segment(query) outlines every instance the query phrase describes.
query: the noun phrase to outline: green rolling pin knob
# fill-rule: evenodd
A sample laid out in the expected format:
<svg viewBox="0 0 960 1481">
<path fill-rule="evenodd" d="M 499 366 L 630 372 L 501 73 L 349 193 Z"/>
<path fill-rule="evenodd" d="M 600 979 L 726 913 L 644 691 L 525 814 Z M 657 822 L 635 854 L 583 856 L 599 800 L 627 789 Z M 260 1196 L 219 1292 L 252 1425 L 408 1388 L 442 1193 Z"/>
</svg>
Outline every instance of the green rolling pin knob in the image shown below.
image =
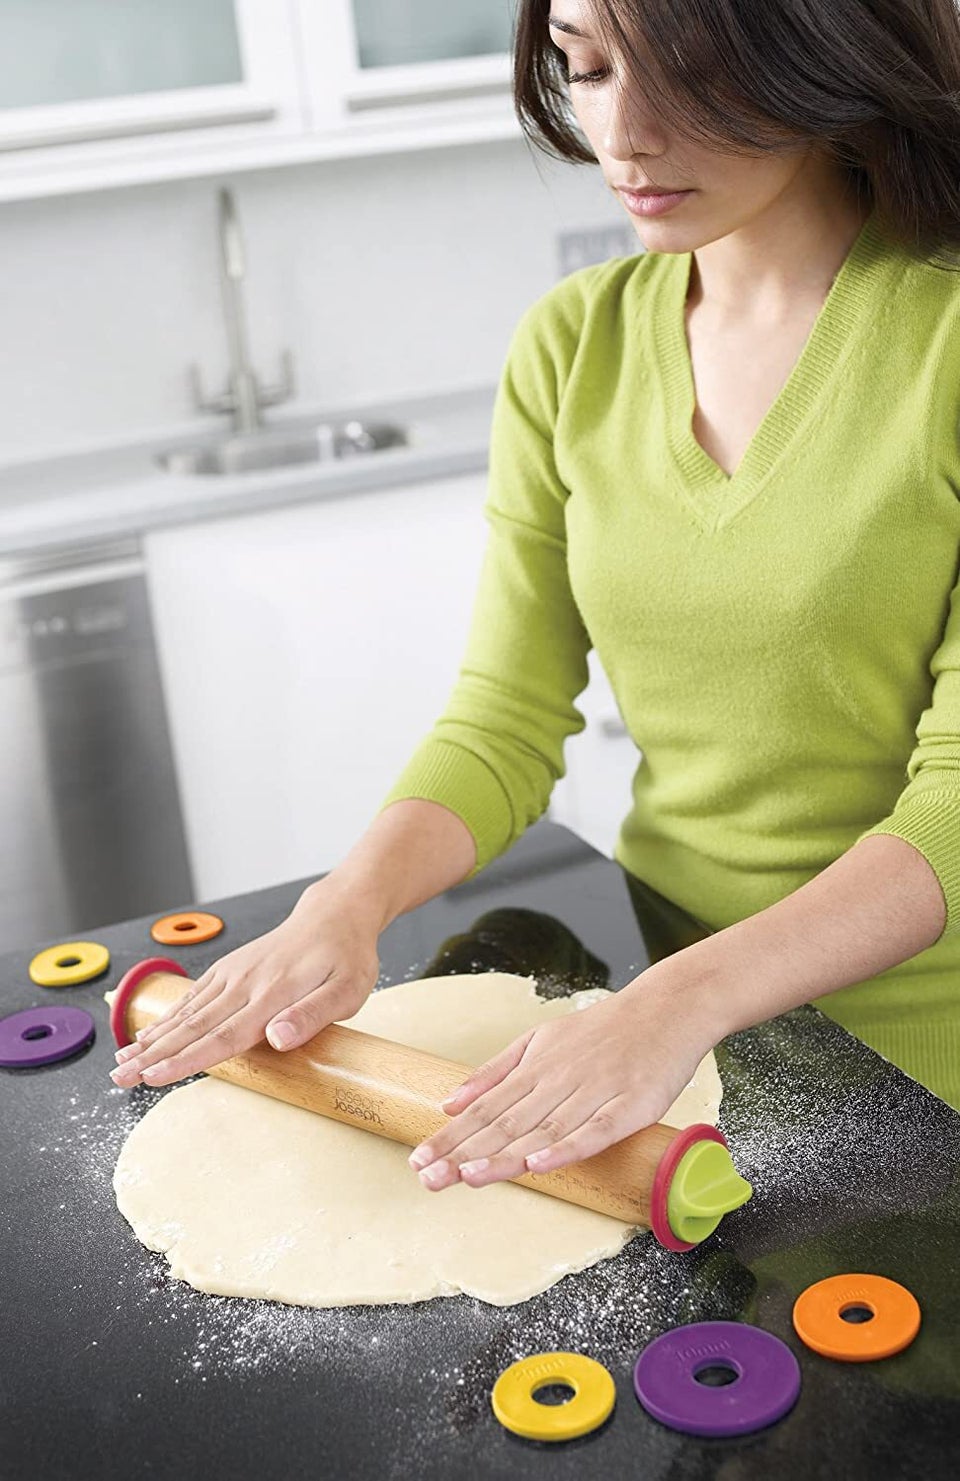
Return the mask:
<svg viewBox="0 0 960 1481">
<path fill-rule="evenodd" d="M 725 1138 L 716 1128 L 700 1124 L 685 1129 L 671 1145 L 658 1166 L 651 1196 L 651 1228 L 658 1241 L 668 1249 L 682 1251 L 692 1249 L 714 1232 L 724 1215 L 742 1206 L 752 1195 L 752 1187 L 735 1169 Z"/>
</svg>

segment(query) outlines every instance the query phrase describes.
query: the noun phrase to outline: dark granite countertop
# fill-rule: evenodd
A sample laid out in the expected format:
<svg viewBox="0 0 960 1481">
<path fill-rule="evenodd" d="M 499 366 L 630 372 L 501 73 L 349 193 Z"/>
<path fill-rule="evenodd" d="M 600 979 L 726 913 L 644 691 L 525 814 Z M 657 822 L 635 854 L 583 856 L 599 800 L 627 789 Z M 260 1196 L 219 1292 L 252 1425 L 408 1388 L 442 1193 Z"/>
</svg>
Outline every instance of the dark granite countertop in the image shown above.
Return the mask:
<svg viewBox="0 0 960 1481">
<path fill-rule="evenodd" d="M 697 1478 L 946 1478 L 957 1473 L 960 1444 L 960 1116 L 815 1011 L 807 1007 L 730 1038 L 717 1051 L 726 1090 L 721 1122 L 740 1170 L 754 1183 L 754 1198 L 693 1253 L 672 1255 L 641 1234 L 616 1257 L 515 1308 L 499 1309 L 462 1296 L 410 1306 L 319 1311 L 201 1294 L 168 1277 L 165 1259 L 142 1248 L 115 1207 L 110 1177 L 122 1140 L 163 1090 L 118 1091 L 107 1076 L 114 1055 L 103 995 L 135 961 L 158 952 L 149 935 L 151 917 L 82 933 L 110 947 L 111 970 L 95 982 L 71 989 L 38 989 L 28 980 L 29 951 L 0 957 L 0 1012 L 58 1000 L 84 1005 L 98 1023 L 95 1043 L 77 1056 L 44 1069 L 2 1072 L 2 1303 L 5 1331 L 0 1360 L 0 1475 L 12 1478 L 239 1478 L 397 1477 Z M 621 869 L 555 824 L 543 821 L 481 875 L 395 922 L 381 937 L 382 984 L 449 971 L 507 970 L 537 975 L 549 991 L 627 983 L 649 960 Z M 683 1323 L 711 1319 L 751 1321 L 785 1339 L 799 1359 L 804 1384 L 796 1408 L 777 1425 L 744 1439 L 702 1441 L 672 1432 L 644 1414 L 631 1393 L 631 1364 L 653 1336 Z M 580 1440 L 550 1447 L 514 1438 L 490 1414 L 489 1391 L 500 1370 L 522 1355 L 559 1347 L 588 1353 L 611 1367 L 619 1390 L 616 1410 L 602 1429 Z M 922 1305 L 921 1334 L 903 1354 L 867 1365 L 831 1362 L 806 1349 L 791 1329 L 792 1301 L 812 1281 L 849 1270 L 880 1273 L 908 1285 Z M 227 930 L 211 943 L 162 950 L 180 959 L 193 978 L 226 951 L 276 925 L 289 911 L 306 881 L 206 905 L 224 917 Z"/>
</svg>

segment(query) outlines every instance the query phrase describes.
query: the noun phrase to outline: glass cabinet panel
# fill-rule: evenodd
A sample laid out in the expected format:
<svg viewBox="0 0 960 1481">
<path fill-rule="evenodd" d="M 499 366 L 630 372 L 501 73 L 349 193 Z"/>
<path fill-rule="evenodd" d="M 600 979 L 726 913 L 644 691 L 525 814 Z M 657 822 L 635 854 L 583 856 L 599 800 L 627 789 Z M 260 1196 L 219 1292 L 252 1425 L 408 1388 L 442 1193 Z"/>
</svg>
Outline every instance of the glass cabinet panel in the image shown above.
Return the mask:
<svg viewBox="0 0 960 1481">
<path fill-rule="evenodd" d="M 244 81 L 235 0 L 0 0 L 0 109 L 33 107 L 238 83 Z M 387 11 L 396 0 L 387 0 Z"/>
<path fill-rule="evenodd" d="M 359 64 L 363 68 L 391 67 L 486 55 L 505 54 L 511 50 L 514 0 L 352 0 Z"/>
</svg>

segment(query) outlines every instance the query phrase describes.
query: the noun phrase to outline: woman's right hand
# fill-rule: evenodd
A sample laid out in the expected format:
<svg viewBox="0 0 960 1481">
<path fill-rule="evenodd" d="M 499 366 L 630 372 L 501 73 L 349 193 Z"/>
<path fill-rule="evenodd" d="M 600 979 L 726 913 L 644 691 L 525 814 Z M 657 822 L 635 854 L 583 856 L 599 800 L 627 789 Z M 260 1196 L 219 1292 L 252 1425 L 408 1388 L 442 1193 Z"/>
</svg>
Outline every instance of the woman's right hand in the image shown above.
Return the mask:
<svg viewBox="0 0 960 1481">
<path fill-rule="evenodd" d="M 329 876 L 310 885 L 287 918 L 276 928 L 219 958 L 154 1024 L 139 1033 L 134 1043 L 116 1052 L 118 1064 L 110 1077 L 124 1089 L 143 1082 L 153 1086 L 165 1085 L 207 1069 L 267 1038 L 275 1049 L 296 1048 L 331 1023 L 347 1019 L 358 1011 L 377 981 L 379 922 L 353 895 L 341 891 Z"/>
</svg>

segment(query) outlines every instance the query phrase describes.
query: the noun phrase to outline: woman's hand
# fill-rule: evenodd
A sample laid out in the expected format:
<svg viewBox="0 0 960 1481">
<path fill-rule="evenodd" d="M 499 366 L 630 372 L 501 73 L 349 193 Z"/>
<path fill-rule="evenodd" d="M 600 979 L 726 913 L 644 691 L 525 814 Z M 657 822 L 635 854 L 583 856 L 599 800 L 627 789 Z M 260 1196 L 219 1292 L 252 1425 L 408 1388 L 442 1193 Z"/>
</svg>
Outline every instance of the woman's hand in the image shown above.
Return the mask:
<svg viewBox="0 0 960 1481">
<path fill-rule="evenodd" d="M 124 1089 L 142 1081 L 155 1086 L 164 1085 L 207 1069 L 253 1046 L 266 1036 L 277 1050 L 297 1047 L 331 1023 L 353 1016 L 367 998 L 378 978 L 378 922 L 351 897 L 322 880 L 308 888 L 281 925 L 218 959 L 157 1022 L 139 1033 L 134 1043 L 116 1052 L 118 1066 L 110 1075 Z"/>
<path fill-rule="evenodd" d="M 460 1180 L 477 1187 L 528 1173 L 547 1172 L 595 1154 L 633 1132 L 658 1121 L 692 1078 L 699 1062 L 715 1042 L 704 1015 L 688 1011 L 668 985 L 674 975 L 651 969 L 610 998 L 528 1031 L 470 1076 L 442 1106 L 453 1118 L 448 1125 L 414 1150 L 409 1160 L 426 1188 L 438 1190 Z"/>
</svg>

